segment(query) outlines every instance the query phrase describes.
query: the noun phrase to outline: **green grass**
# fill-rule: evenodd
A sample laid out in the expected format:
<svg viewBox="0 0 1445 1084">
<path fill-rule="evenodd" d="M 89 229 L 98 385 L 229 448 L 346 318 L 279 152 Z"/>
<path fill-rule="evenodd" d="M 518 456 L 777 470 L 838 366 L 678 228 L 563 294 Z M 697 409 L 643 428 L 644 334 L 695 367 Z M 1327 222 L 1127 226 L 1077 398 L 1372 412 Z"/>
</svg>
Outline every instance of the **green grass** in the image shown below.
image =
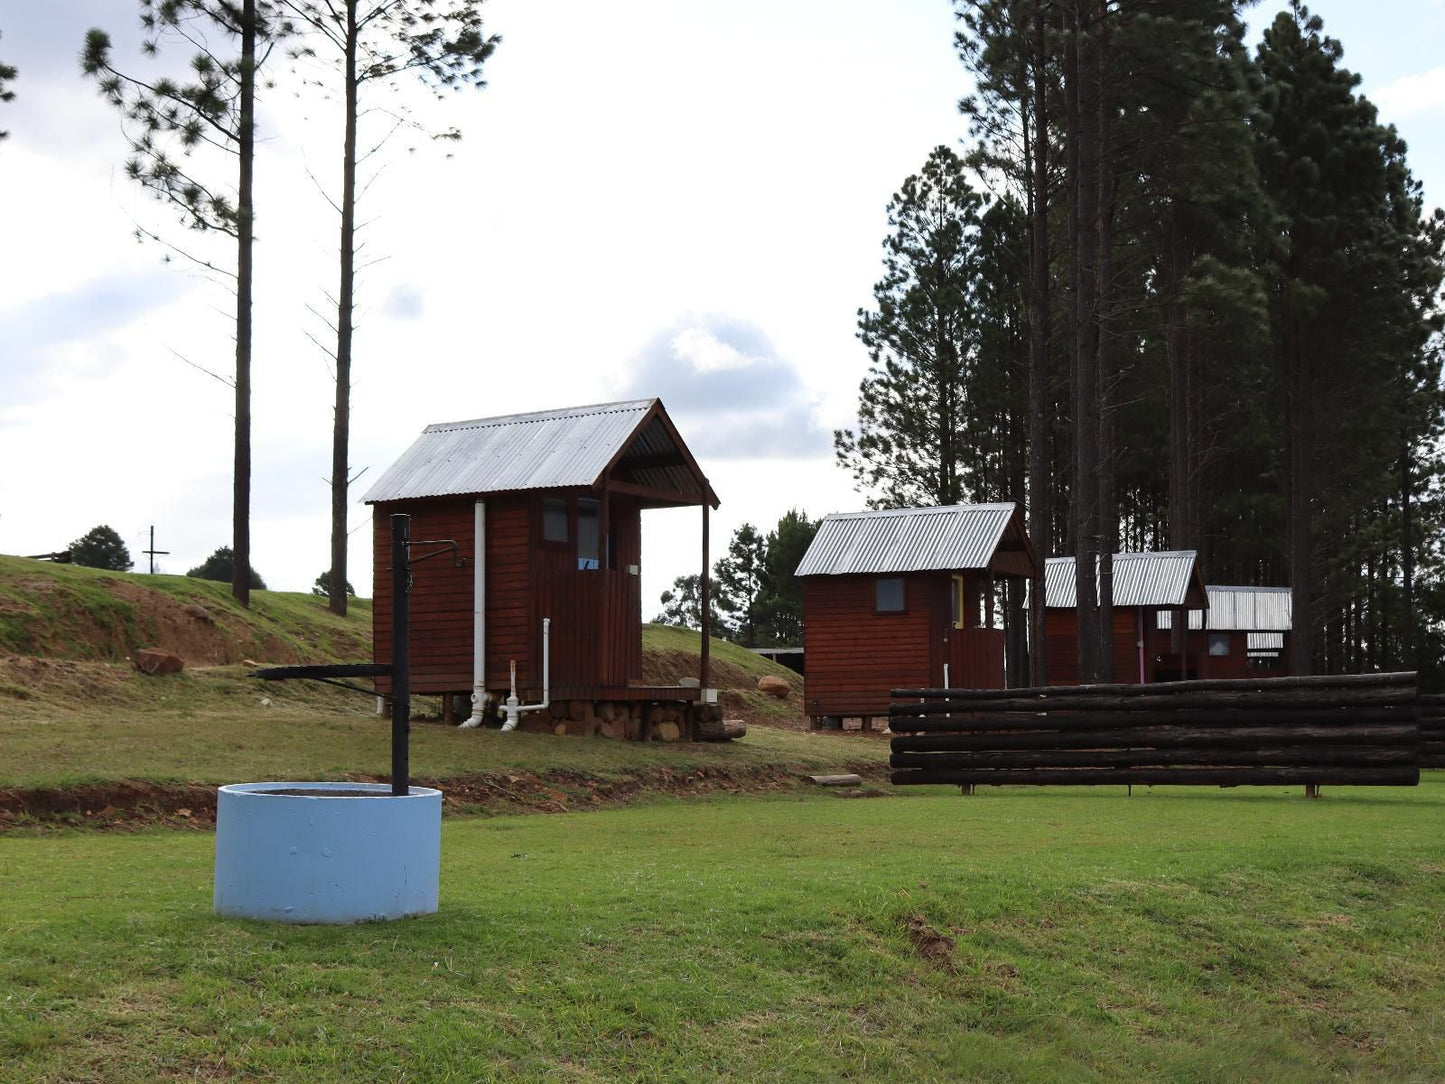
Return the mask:
<svg viewBox="0 0 1445 1084">
<path fill-rule="evenodd" d="M 229 585 L 183 576 L 120 573 L 0 555 L 0 652 L 79 660 L 117 660 L 127 658 L 136 647 L 155 646 L 176 623 L 189 627 L 186 635 L 215 641 L 210 650 L 225 648 L 225 661 L 258 660 L 356 661 L 359 652 L 370 655 L 371 600 L 352 598 L 345 618 L 330 614 L 325 599 L 307 594 L 253 591 L 249 610 L 231 599 Z M 200 624 L 178 613 L 182 607 L 203 606 L 212 621 Z"/>
<path fill-rule="evenodd" d="M 390 775 L 389 721 L 375 714 L 373 698 L 311 682 L 266 683 L 249 677 L 250 665 L 196 666 L 160 679 L 141 674 L 123 660 L 135 647 L 154 642 L 157 622 L 181 622 L 199 651 L 259 660 L 356 661 L 370 658 L 370 601 L 353 599 L 346 618 L 331 615 L 321 597 L 254 591 L 249 611 L 234 604 L 226 585 L 184 577 L 127 575 L 0 556 L 0 622 L 17 615 L 18 625 L 0 625 L 0 746 L 5 753 L 0 786 L 34 788 L 134 779 L 160 783 L 216 783 L 261 779 L 332 779 Z M 734 645 L 713 641 L 711 673 L 726 712 L 788 728 L 755 727 L 744 741 L 727 745 L 643 746 L 525 734 L 461 731 L 419 723 L 412 730 L 412 771 L 417 778 L 444 779 L 495 769 L 572 770 L 608 777 L 640 769 L 713 767 L 835 770 L 861 760 L 882 765 L 887 749 L 879 742 L 838 743 L 802 732 L 801 677 Z M 697 675 L 699 639 L 695 632 L 650 625 L 644 628 L 644 677 L 655 684 Z M 791 700 L 781 702 L 756 691 L 757 679 L 764 674 L 784 675 L 794 690 Z M 437 697 L 416 697 L 413 706 L 419 716 L 439 714 Z M 202 605 L 213 620 L 195 627 L 184 606 Z"/>
<path fill-rule="evenodd" d="M 601 813 L 446 822 L 441 913 L 421 920 L 346 928 L 296 928 L 217 919 L 210 914 L 211 840 L 200 833 L 0 837 L 0 1081 L 116 1082 L 197 1079 L 480 1081 L 499 1080 L 1241 1081 L 1445 1079 L 1445 845 L 1440 841 L 1445 782 L 1433 774 L 1418 790 L 1328 790 L 1319 802 L 1271 791 L 988 790 L 969 800 L 941 792 L 851 803 L 820 797 L 660 803 Z M 933 955 L 922 954 L 908 924 L 952 942 Z"/>
<path fill-rule="evenodd" d="M 260 779 L 332 779 L 390 774 L 390 718 L 375 715 L 373 698 L 307 681 L 268 683 L 249 678 L 245 666 L 208 667 L 160 678 L 143 675 L 126 665 L 43 659 L 0 660 L 0 746 L 6 751 L 0 786 L 41 787 L 138 779 L 162 783 L 219 783 Z M 486 730 L 462 730 L 419 721 L 412 724 L 411 769 L 417 778 L 444 779 L 481 771 L 509 768 L 578 770 L 605 776 L 654 767 L 787 767 L 802 770 L 835 770 L 857 762 L 886 763 L 887 747 L 882 741 L 812 734 L 800 729 L 803 720 L 794 714 L 793 729 L 754 725 L 742 741 L 720 744 L 643 744 Z M 417 709 L 436 715 L 436 698 L 417 698 Z M 765 668 L 773 664 L 748 656 Z"/>
<path fill-rule="evenodd" d="M 372 714 L 361 696 L 342 699 L 295 682 L 283 687 L 256 689 L 203 671 L 176 682 L 178 707 L 166 703 L 82 708 L 69 715 L 29 710 L 23 701 L 0 715 L 6 761 L 0 786 L 41 787 L 135 779 L 162 782 L 218 783 L 267 779 L 339 779 L 362 776 L 387 776 L 390 771 L 390 721 Z M 740 742 L 645 744 L 486 730 L 468 730 L 414 722 L 410 742 L 412 774 L 417 778 L 444 779 L 481 771 L 510 768 L 578 770 L 605 776 L 642 768 L 749 767 L 778 766 L 830 771 L 858 761 L 886 763 L 886 743 L 863 739 L 840 741 L 802 731 L 755 727 Z"/>
<path fill-rule="evenodd" d="M 243 666 L 201 668 L 161 678 L 146 676 L 125 665 L 43 660 L 11 660 L 9 674 L 0 664 L 0 745 L 6 750 L 0 785 L 27 788 L 139 779 L 161 783 L 217 783 L 263 779 L 333 779 L 390 774 L 390 721 L 375 714 L 373 698 L 306 681 L 268 683 L 249 678 Z M 800 729 L 753 726 L 744 740 L 728 743 L 644 744 L 487 730 L 464 730 L 418 721 L 411 731 L 411 767 L 416 778 L 444 779 L 496 769 L 575 770 L 607 777 L 644 768 L 771 767 L 826 771 L 861 762 L 885 764 L 888 748 L 882 741 L 813 734 Z M 435 712 L 437 701 L 420 698 L 418 708 Z"/>
</svg>

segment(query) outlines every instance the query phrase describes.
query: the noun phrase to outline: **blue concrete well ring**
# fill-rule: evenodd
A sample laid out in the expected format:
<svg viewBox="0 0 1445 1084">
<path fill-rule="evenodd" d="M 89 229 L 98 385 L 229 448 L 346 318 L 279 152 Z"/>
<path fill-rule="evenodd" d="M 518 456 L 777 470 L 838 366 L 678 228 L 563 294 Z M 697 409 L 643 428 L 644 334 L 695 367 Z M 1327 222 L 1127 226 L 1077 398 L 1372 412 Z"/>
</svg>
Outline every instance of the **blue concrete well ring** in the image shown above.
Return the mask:
<svg viewBox="0 0 1445 1084">
<path fill-rule="evenodd" d="M 442 793 L 433 788 L 411 787 L 406 795 L 393 796 L 389 784 L 338 782 L 263 782 L 225 785 L 218 792 L 213 908 L 217 914 L 300 924 L 344 924 L 434 913 L 438 908 Z"/>
</svg>

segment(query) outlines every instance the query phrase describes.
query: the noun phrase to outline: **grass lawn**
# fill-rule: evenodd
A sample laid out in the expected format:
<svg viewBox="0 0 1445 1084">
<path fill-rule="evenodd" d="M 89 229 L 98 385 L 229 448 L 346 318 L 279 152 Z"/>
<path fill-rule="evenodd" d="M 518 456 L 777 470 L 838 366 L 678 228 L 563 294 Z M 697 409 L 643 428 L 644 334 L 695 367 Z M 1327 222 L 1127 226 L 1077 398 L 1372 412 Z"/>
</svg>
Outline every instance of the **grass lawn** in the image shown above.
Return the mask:
<svg viewBox="0 0 1445 1084">
<path fill-rule="evenodd" d="M 200 1079 L 473 1081 L 484 1080 L 1276 1081 L 1445 1079 L 1445 778 L 1431 773 L 1419 789 L 1327 790 L 1318 802 L 1279 790 L 986 790 L 971 799 L 943 789 L 847 803 L 827 796 L 664 802 L 590 814 L 450 820 L 444 825 L 442 912 L 424 919 L 346 928 L 298 928 L 216 919 L 210 912 L 212 839 L 198 832 L 0 836 L 0 1081 L 114 1082 Z"/>
<path fill-rule="evenodd" d="M 125 668 L 74 665 L 75 696 L 62 696 L 63 674 L 47 678 L 45 699 L 0 701 L 0 742 L 6 752 L 0 787 L 37 787 L 133 779 L 161 782 L 220 783 L 269 779 L 333 779 L 390 774 L 390 720 L 373 714 L 371 698 L 304 681 L 267 684 L 245 678 L 246 667 L 215 667 L 154 679 Z M 411 768 L 416 778 L 443 779 L 482 771 L 511 768 L 576 770 L 603 774 L 666 766 L 680 769 L 707 766 L 746 768 L 777 765 L 830 771 L 860 760 L 885 765 L 889 749 L 884 741 L 814 734 L 800 729 L 753 727 L 743 740 L 726 743 L 623 743 L 606 740 L 453 728 L 419 721 L 411 729 Z M 33 664 L 55 670 L 68 664 L 41 659 Z"/>
</svg>

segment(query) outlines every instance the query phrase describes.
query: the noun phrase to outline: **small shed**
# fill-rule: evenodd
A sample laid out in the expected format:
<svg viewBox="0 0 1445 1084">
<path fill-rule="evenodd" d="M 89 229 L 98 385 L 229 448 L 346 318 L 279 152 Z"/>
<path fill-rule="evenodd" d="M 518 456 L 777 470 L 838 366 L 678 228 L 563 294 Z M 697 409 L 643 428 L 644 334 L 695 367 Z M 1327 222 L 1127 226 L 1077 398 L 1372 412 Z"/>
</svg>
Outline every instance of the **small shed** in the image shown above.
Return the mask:
<svg viewBox="0 0 1445 1084">
<path fill-rule="evenodd" d="M 1197 565 L 1195 550 L 1113 554 L 1112 572 L 1113 630 L 1113 679 L 1117 682 L 1141 684 L 1198 677 L 1198 658 L 1172 642 L 1170 631 L 1159 632 L 1159 613 L 1208 608 L 1209 602 Z M 1048 685 L 1078 685 L 1078 623 L 1074 557 L 1046 559 L 1045 630 L 1047 649 Z"/>
<path fill-rule="evenodd" d="M 1205 585 L 1209 605 L 1207 611 L 1193 610 L 1188 611 L 1188 652 L 1197 659 L 1200 676 L 1212 678 L 1235 678 L 1289 676 L 1287 643 L 1292 627 L 1292 597 L 1290 588 Z M 1158 629 L 1172 630 L 1174 614 L 1166 610 L 1158 615 Z"/>
<path fill-rule="evenodd" d="M 543 697 L 543 619 L 549 620 L 550 712 L 528 714 L 529 728 L 594 732 L 594 727 L 647 720 L 641 704 L 659 707 L 651 719 L 675 722 L 684 734 L 697 713 L 677 706 L 708 699 L 708 642 L 705 628 L 698 686 L 645 686 L 642 682 L 641 621 L 642 512 L 656 507 L 699 506 L 703 525 L 702 575 L 708 575 L 708 512 L 720 502 L 659 400 L 654 398 L 430 425 L 364 496 L 374 509 L 374 652 L 377 663 L 389 662 L 392 612 L 388 518 L 395 513 L 410 513 L 412 540 L 455 540 L 464 563 L 438 560 L 415 583 L 411 601 L 411 689 L 417 693 L 441 694 L 449 712 L 453 694 L 472 694 L 474 717 L 480 722 L 483 702 L 508 696 L 514 678 L 518 699 L 533 704 Z M 646 725 L 615 736 L 652 736 Z"/>
<path fill-rule="evenodd" d="M 1000 578 L 1032 578 L 1037 561 L 1018 506 L 1012 502 L 828 514 L 796 572 L 803 582 L 806 711 L 815 726 L 844 717 L 861 717 L 866 727 L 873 716 L 887 716 L 890 689 L 904 687 L 1002 688 L 1005 683 L 1005 634 L 995 601 L 995 581 Z"/>
</svg>

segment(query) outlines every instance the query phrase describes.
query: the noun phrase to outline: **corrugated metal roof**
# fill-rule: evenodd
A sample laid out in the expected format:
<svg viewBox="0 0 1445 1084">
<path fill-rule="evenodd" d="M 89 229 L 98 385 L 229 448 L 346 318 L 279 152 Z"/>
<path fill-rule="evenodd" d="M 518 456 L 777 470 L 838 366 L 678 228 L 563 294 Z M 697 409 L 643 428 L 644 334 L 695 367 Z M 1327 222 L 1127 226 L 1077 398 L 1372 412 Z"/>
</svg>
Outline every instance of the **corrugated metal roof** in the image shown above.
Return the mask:
<svg viewBox="0 0 1445 1084">
<path fill-rule="evenodd" d="M 1167 551 L 1142 553 L 1118 553 L 1113 555 L 1113 605 L 1120 606 L 1166 607 L 1184 605 L 1195 572 L 1196 551 Z M 1072 556 L 1046 559 L 1046 606 L 1054 608 L 1076 608 L 1075 560 Z"/>
<path fill-rule="evenodd" d="M 1012 503 L 1001 503 L 836 513 L 825 516 L 812 543 L 796 571 L 797 576 L 863 574 L 987 568 L 1017 507 Z"/>
<path fill-rule="evenodd" d="M 645 399 L 431 425 L 372 486 L 363 499 L 367 503 L 426 497 L 593 485 L 619 450 L 624 446 L 657 400 Z M 648 426 L 649 451 L 664 449 Z M 677 451 L 668 438 L 666 450 Z"/>
<path fill-rule="evenodd" d="M 1204 629 L 1222 631 L 1289 631 L 1292 627 L 1292 597 L 1290 588 L 1207 585 L 1206 589 L 1209 605 L 1207 617 L 1198 610 L 1189 611 L 1189 629 L 1194 630 Z M 1158 629 L 1172 628 L 1172 615 L 1166 612 L 1158 614 Z"/>
<path fill-rule="evenodd" d="M 1254 652 L 1282 651 L 1284 647 L 1284 632 L 1247 632 L 1247 651 Z"/>
</svg>

